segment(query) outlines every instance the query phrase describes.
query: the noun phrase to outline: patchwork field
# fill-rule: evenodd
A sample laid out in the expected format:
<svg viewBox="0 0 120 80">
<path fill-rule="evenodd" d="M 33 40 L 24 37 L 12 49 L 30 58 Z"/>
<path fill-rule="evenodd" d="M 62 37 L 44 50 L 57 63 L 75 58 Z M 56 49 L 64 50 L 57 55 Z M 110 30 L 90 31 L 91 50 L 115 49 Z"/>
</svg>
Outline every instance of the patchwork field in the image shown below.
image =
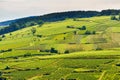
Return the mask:
<svg viewBox="0 0 120 80">
<path fill-rule="evenodd" d="M 0 36 L 0 80 L 54 80 L 119 80 L 120 78 L 120 25 L 120 21 L 114 20 L 110 20 L 110 16 L 99 16 L 101 17 L 81 18 L 71 19 L 67 19 L 62 21 L 45 23 L 41 26 L 38 25 L 29 27 L 13 32 L 5 34 Z"/>
</svg>

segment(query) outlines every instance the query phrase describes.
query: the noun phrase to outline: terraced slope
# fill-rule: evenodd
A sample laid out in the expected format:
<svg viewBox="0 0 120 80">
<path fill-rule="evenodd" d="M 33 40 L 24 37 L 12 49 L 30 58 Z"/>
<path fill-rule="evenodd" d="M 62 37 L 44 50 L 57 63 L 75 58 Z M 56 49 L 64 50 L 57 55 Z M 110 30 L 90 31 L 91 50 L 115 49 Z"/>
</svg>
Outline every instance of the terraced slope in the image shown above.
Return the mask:
<svg viewBox="0 0 120 80">
<path fill-rule="evenodd" d="M 120 63 L 119 64 L 120 54 L 120 30 L 119 32 L 120 25 L 120 21 L 112 20 L 110 20 L 110 16 L 102 16 L 100 17 L 85 18 L 67 19 L 63 21 L 62 21 L 46 23 L 44 25 L 40 26 L 37 25 L 26 28 L 13 32 L 3 35 L 1 35 L 0 42 L 0 79 L 17 80 L 48 80 L 108 80 L 106 79 L 113 80 L 118 80 L 120 79 L 119 75 L 120 73 L 119 69 Z M 84 25 L 86 29 L 81 29 Z"/>
</svg>

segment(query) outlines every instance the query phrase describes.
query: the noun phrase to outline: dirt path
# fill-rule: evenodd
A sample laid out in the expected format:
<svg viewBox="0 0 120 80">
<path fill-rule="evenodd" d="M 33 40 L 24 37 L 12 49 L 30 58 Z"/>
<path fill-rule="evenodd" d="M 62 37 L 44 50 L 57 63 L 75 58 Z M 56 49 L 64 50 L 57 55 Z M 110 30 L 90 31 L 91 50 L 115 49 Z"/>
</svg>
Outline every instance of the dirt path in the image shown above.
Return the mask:
<svg viewBox="0 0 120 80">
<path fill-rule="evenodd" d="M 104 76 L 106 72 L 105 70 L 101 75 L 99 79 L 97 80 L 102 80 L 102 79 Z"/>
</svg>

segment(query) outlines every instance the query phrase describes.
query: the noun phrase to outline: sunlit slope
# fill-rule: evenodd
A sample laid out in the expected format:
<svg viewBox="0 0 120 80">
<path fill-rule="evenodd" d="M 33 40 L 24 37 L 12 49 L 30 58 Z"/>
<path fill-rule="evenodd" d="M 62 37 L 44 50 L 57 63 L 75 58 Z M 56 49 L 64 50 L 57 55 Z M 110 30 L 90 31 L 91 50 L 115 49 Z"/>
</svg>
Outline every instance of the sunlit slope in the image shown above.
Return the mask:
<svg viewBox="0 0 120 80">
<path fill-rule="evenodd" d="M 0 42 L 0 49 L 8 49 L 13 48 L 11 49 L 22 48 L 34 46 L 38 46 L 38 48 L 40 44 L 48 45 L 51 44 L 54 46 L 52 47 L 57 47 L 54 45 L 61 46 L 71 46 L 67 44 L 74 43 L 78 43 L 76 44 L 72 44 L 75 46 L 80 44 L 84 47 L 88 46 L 88 48 L 92 48 L 90 50 L 93 49 L 94 48 L 94 44 L 98 43 L 115 43 L 119 44 L 119 38 L 117 36 L 120 36 L 119 31 L 120 21 L 112 20 L 110 20 L 110 16 L 103 16 L 99 17 L 85 18 L 67 19 L 63 21 L 54 22 L 48 23 L 43 24 L 45 25 L 40 26 L 38 25 L 26 28 L 13 32 L 4 35 L 6 36 Z M 86 35 L 85 33 L 86 31 L 90 31 L 92 33 L 94 30 L 96 33 L 97 34 Z M 35 28 L 36 30 L 35 34 L 33 35 L 31 31 L 32 28 Z M 86 26 L 86 30 L 80 30 L 77 28 L 81 28 L 82 26 Z M 71 26 L 74 28 L 67 28 L 67 26 Z M 46 46 L 46 48 L 49 48 L 53 46 L 51 46 Z M 115 46 L 115 47 L 119 45 L 114 44 Z M 114 37 L 113 34 L 114 35 L 116 35 L 115 39 Z M 89 50 L 89 49 L 85 48 L 85 50 Z M 76 30 L 76 34 L 74 33 Z M 105 44 L 101 44 L 103 45 Z"/>
<path fill-rule="evenodd" d="M 68 19 L 61 21 L 55 22 L 45 23 L 41 26 L 37 25 L 36 26 L 32 26 L 13 32 L 3 35 L 1 35 L 0 48 L 0 79 L 17 80 L 71 80 L 119 80 L 120 78 L 119 73 L 120 75 L 120 70 L 119 72 L 120 66 L 120 29 L 119 31 L 120 25 L 120 21 L 116 20 L 110 20 L 110 16 L 102 16 L 100 17 L 82 18 Z M 87 28 L 83 30 L 80 29 L 84 26 Z"/>
</svg>

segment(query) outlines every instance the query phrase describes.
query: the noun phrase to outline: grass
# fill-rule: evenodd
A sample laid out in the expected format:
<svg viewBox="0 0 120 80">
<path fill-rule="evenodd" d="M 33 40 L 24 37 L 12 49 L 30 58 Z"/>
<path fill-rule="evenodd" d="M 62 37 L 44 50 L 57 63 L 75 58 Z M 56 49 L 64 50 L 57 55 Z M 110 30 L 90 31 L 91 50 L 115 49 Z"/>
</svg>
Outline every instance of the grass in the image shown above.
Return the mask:
<svg viewBox="0 0 120 80">
<path fill-rule="evenodd" d="M 120 35 L 119 31 L 120 21 L 110 20 L 110 16 L 98 16 L 100 17 L 82 18 L 77 18 L 77 22 L 72 19 L 67 19 L 63 21 L 54 22 L 46 23 L 40 27 L 38 25 L 26 28 L 13 32 L 7 34 L 6 33 L 4 38 L 0 42 L 0 72 L 2 72 L 1 76 L 11 80 L 43 80 L 96 80 L 118 80 L 120 79 L 119 75 L 120 73 L 119 69 L 120 69 L 119 65 L 120 53 L 120 41 L 119 37 Z M 55 53 L 45 52 L 45 50 L 50 50 L 51 48 L 55 48 L 58 52 L 59 53 Z M 91 34 L 87 35 L 84 33 L 88 30 L 88 31 L 92 32 L 95 30 L 96 34 Z M 31 31 L 32 27 L 36 28 L 36 33 L 33 35 Z M 82 26 L 86 26 L 86 30 L 80 30 L 76 28 L 81 28 Z M 72 26 L 75 28 L 67 28 L 67 26 Z M 12 51 L 7 51 L 5 50 L 12 49 Z M 64 53 L 67 49 L 68 53 Z M 3 49 L 5 51 L 7 52 L 2 52 Z M 76 31 L 76 34 L 73 32 Z"/>
<path fill-rule="evenodd" d="M 30 79 L 36 77 L 34 76 L 39 76 L 35 78 L 43 80 L 48 79 L 52 80 L 59 79 L 84 79 L 82 80 L 90 79 L 97 80 L 101 75 L 103 71 L 107 71 L 108 75 L 110 70 L 111 73 L 109 74 L 113 74 L 118 73 L 119 66 L 116 66 L 117 63 L 118 65 L 119 60 L 119 51 L 92 51 L 90 52 L 78 52 L 69 54 L 65 54 L 49 56 L 39 56 L 23 57 L 17 59 L 7 58 L 3 60 L 0 61 L 0 70 L 4 71 L 3 72 L 3 76 L 13 80 L 20 79 Z M 11 68 L 9 70 L 5 70 L 5 67 L 8 66 Z M 118 56 L 118 57 L 114 57 L 114 56 Z M 87 75 L 87 76 L 84 75 L 88 74 Z M 106 77 L 108 76 L 106 75 L 105 75 Z M 111 76 L 110 79 L 112 78 Z"/>
</svg>

